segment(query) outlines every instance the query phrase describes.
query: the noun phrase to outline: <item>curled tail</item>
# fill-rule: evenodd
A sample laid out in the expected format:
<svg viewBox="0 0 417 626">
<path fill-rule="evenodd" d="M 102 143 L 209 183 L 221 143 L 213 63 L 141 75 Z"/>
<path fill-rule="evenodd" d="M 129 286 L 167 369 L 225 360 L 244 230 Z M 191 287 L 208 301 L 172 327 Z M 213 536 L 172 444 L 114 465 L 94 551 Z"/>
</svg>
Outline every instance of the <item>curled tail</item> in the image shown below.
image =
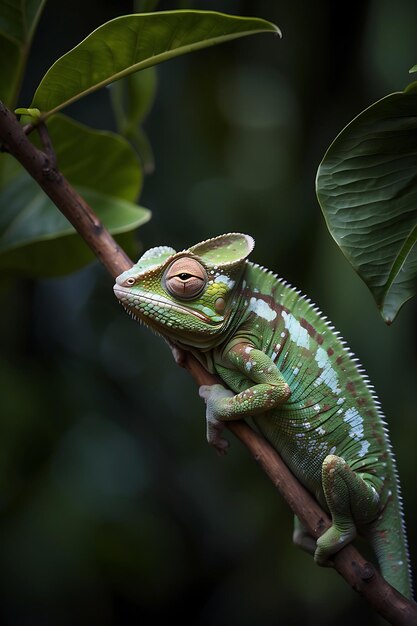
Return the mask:
<svg viewBox="0 0 417 626">
<path fill-rule="evenodd" d="M 377 557 L 381 572 L 383 576 L 392 586 L 409 599 L 413 599 L 413 595 L 411 577 L 411 572 L 405 528 L 400 497 L 396 493 L 392 493 L 388 499 L 387 503 L 383 511 L 379 517 L 372 525 L 370 535 L 370 541 Z"/>
</svg>

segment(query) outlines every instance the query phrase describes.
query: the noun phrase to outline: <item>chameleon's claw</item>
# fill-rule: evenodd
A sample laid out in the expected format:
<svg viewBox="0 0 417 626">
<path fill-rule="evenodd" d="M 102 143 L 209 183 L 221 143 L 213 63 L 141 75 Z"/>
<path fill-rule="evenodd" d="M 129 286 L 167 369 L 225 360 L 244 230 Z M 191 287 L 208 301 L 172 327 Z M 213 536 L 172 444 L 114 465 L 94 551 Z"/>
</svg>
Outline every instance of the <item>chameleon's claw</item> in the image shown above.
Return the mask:
<svg viewBox="0 0 417 626">
<path fill-rule="evenodd" d="M 208 385 L 201 385 L 199 388 L 199 396 L 205 400 L 206 402 L 208 398 L 209 398 L 211 391 L 212 386 Z"/>
<path fill-rule="evenodd" d="M 219 456 L 223 456 L 227 454 L 228 449 L 230 446 L 230 442 L 220 435 L 224 429 L 224 424 L 219 420 L 213 418 L 211 419 L 207 419 L 207 440 L 209 444 L 215 448 Z"/>
</svg>

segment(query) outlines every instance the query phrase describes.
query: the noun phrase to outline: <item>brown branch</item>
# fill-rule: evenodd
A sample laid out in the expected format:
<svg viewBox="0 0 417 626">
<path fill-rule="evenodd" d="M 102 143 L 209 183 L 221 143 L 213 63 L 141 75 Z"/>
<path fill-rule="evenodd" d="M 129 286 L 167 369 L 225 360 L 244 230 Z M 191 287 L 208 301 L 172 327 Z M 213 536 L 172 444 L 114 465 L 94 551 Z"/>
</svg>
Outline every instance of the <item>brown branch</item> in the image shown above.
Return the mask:
<svg viewBox="0 0 417 626">
<path fill-rule="evenodd" d="M 133 264 L 119 247 L 91 209 L 72 187 L 59 171 L 51 159 L 53 152 L 42 129 L 43 146 L 48 147 L 47 154 L 34 147 L 13 114 L 0 102 L 0 140 L 5 146 L 8 152 L 14 156 L 37 182 L 76 229 L 114 278 Z M 229 430 L 242 441 L 282 495 L 297 516 L 313 537 L 318 538 L 330 524 L 330 520 L 311 495 L 296 479 L 273 448 L 245 422 L 228 422 Z M 338 551 L 333 560 L 335 568 L 355 590 L 371 604 L 373 608 L 392 624 L 399 626 L 417 626 L 417 605 L 404 597 L 387 583 L 375 567 L 363 558 L 351 544 Z M 181 363 L 191 374 L 198 385 L 218 383 L 188 352 Z"/>
</svg>

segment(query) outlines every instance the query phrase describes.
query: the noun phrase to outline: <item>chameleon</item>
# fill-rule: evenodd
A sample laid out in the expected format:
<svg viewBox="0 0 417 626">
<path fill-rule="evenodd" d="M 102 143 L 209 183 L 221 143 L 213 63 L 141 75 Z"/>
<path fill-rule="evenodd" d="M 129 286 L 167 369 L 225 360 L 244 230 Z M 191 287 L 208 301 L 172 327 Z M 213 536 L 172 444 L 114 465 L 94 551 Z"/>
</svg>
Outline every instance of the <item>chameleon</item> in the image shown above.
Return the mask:
<svg viewBox="0 0 417 626">
<path fill-rule="evenodd" d="M 223 455 L 229 444 L 221 434 L 227 421 L 251 418 L 258 429 L 276 450 L 293 473 L 331 516 L 331 526 L 315 541 L 296 517 L 294 525 L 293 542 L 314 555 L 317 565 L 329 565 L 334 554 L 360 534 L 371 543 L 384 578 L 406 597 L 412 598 L 411 574 L 400 489 L 395 460 L 380 403 L 366 374 L 338 332 L 309 299 L 271 271 L 247 259 L 254 247 L 254 238 L 243 233 L 229 233 L 206 240 L 180 252 L 168 246 L 154 247 L 145 252 L 134 266 L 116 278 L 114 293 L 128 313 L 162 336 L 176 349 L 190 351 L 208 371 L 217 375 L 224 384 L 204 385 L 198 390 L 206 405 L 207 440 Z"/>
</svg>

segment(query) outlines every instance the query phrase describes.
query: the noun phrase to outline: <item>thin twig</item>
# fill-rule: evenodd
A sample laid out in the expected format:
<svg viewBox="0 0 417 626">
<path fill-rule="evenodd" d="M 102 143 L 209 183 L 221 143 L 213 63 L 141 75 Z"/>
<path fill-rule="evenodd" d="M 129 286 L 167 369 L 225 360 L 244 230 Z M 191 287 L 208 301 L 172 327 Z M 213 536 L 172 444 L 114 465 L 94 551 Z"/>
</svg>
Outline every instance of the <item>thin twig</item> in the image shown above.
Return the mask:
<svg viewBox="0 0 417 626">
<path fill-rule="evenodd" d="M 72 187 L 55 166 L 47 168 L 48 156 L 34 147 L 12 113 L 0 102 L 0 141 L 6 145 L 9 151 L 26 169 L 69 220 L 114 278 L 133 264 L 119 247 L 91 209 Z M 319 537 L 330 524 L 329 518 L 307 490 L 300 484 L 268 442 L 244 422 L 228 422 L 228 429 L 243 442 L 312 536 Z M 357 592 L 367 600 L 377 612 L 395 626 L 417 626 L 417 605 L 403 596 L 389 585 L 374 566 L 364 559 L 352 545 L 347 545 L 333 557 L 335 568 Z M 213 384 L 218 381 L 201 366 L 191 354 L 186 353 L 181 363 L 191 374 L 199 386 L 203 384 Z"/>
<path fill-rule="evenodd" d="M 24 125 L 22 129 L 25 134 L 28 135 L 38 126 L 32 122 L 25 125 Z"/>
</svg>

